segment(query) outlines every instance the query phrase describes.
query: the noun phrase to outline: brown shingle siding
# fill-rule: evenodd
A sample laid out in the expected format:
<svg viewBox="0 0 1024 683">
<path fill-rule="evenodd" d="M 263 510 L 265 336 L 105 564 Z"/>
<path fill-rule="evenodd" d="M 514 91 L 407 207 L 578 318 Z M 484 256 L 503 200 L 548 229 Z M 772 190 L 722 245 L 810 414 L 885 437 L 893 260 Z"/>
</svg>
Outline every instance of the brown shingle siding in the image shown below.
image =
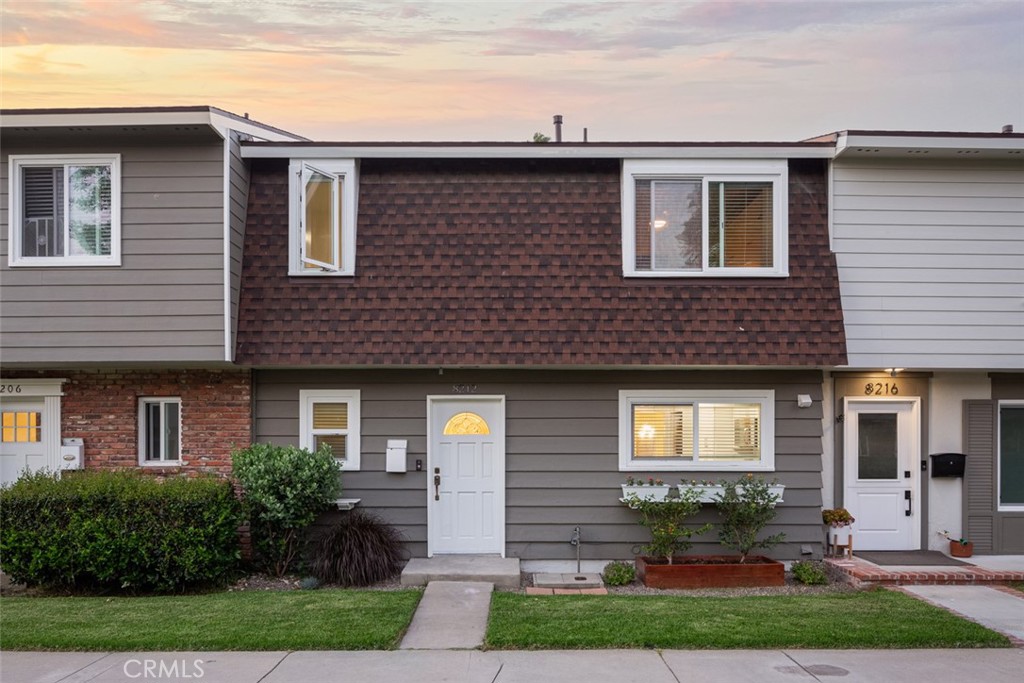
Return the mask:
<svg viewBox="0 0 1024 683">
<path fill-rule="evenodd" d="M 284 162 L 256 162 L 252 173 L 238 338 L 237 362 L 259 366 L 364 365 L 462 366 L 831 365 L 846 363 L 836 264 L 828 246 L 825 165 L 821 162 L 790 162 L 790 277 L 767 279 L 625 279 L 622 274 L 619 163 L 605 160 L 363 160 L 360 171 L 356 274 L 353 278 L 288 278 L 287 171 Z"/>
</svg>

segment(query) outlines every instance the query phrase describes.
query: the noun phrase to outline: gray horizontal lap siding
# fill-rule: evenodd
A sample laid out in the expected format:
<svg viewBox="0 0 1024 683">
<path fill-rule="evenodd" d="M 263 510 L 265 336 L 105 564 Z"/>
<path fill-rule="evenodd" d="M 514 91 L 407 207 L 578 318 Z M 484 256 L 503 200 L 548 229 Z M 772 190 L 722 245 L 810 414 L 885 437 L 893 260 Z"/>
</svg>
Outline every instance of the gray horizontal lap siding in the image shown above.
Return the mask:
<svg viewBox="0 0 1024 683">
<path fill-rule="evenodd" d="M 238 133 L 232 133 L 228 143 L 230 176 L 229 177 L 230 225 L 230 278 L 229 282 L 230 300 L 230 348 L 233 352 L 237 327 L 239 296 L 241 280 L 243 249 L 250 177 L 248 165 L 242 160 Z"/>
<path fill-rule="evenodd" d="M 130 362 L 207 362 L 224 360 L 224 220 L 223 143 L 214 138 L 166 140 L 108 138 L 84 144 L 27 143 L 6 139 L 0 166 L 0 268 L 3 303 L 0 348 L 5 364 L 23 363 Z M 122 174 L 121 267 L 8 267 L 8 154 L 120 153 Z"/>
<path fill-rule="evenodd" d="M 528 560 L 575 559 L 575 549 L 568 543 L 573 527 L 582 526 L 583 559 L 628 559 L 649 538 L 634 514 L 618 502 L 625 474 L 618 471 L 618 390 L 623 389 L 774 389 L 776 393 L 776 472 L 766 475 L 786 485 L 785 500 L 769 533 L 785 531 L 788 542 L 771 553 L 782 559 L 798 559 L 802 543 L 821 547 L 821 372 L 808 370 L 786 371 L 491 371 L 425 371 L 255 370 L 254 379 L 256 441 L 297 445 L 300 389 L 357 389 L 361 390 L 362 470 L 343 474 L 344 497 L 362 498 L 361 508 L 377 513 L 401 529 L 414 556 L 426 556 L 427 472 L 413 472 L 416 458 L 426 462 L 427 395 L 452 395 L 454 384 L 472 384 L 478 394 L 506 396 L 506 554 Z M 384 473 L 384 452 L 388 438 L 408 439 L 408 474 Z M 650 473 L 674 484 L 681 478 L 716 479 L 720 473 Z M 702 538 L 693 552 L 719 552 L 715 531 Z M 815 399 L 811 409 L 798 409 L 795 398 L 805 392 Z M 716 519 L 711 508 L 702 512 L 696 523 Z"/>
</svg>

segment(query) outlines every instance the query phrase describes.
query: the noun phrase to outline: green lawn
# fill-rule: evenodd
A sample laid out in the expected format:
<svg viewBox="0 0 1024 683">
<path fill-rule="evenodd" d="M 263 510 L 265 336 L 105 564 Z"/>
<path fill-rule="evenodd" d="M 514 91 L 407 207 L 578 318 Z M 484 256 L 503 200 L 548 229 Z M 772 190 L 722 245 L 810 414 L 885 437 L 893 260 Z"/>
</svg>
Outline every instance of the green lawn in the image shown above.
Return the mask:
<svg viewBox="0 0 1024 683">
<path fill-rule="evenodd" d="M 315 591 L 230 592 L 183 596 L 137 597 L 41 597 L 0 599 L 0 650 L 153 650 L 158 651 L 191 650 L 239 650 L 394 649 L 409 624 L 422 593 L 418 590 L 384 591 L 319 590 Z"/>
<path fill-rule="evenodd" d="M 1009 647 L 1008 638 L 899 592 L 879 591 L 819 595 L 717 598 L 666 596 L 527 596 L 511 593 L 494 593 L 486 642 L 489 647 L 501 649 L 656 648 L 693 649 L 764 648 L 878 648 Z"/>
</svg>

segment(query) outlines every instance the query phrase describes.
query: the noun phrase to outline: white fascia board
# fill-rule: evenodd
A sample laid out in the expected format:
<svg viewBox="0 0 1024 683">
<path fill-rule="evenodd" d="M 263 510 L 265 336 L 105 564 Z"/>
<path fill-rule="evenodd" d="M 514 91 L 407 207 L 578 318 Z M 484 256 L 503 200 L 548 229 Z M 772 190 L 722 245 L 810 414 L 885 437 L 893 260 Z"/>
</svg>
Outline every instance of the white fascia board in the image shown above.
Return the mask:
<svg viewBox="0 0 1024 683">
<path fill-rule="evenodd" d="M 228 129 L 260 139 L 273 142 L 304 141 L 305 137 L 266 127 L 254 122 L 249 122 L 214 112 L 210 114 L 209 124 L 220 132 Z"/>
<path fill-rule="evenodd" d="M 60 127 L 123 126 L 180 125 L 211 125 L 210 111 L 177 112 L 125 112 L 83 113 L 33 114 L 5 114 L 0 122 L 0 127 Z"/>
<path fill-rule="evenodd" d="M 572 158 L 655 159 L 778 159 L 812 158 L 831 159 L 835 153 L 832 147 L 791 146 L 781 147 L 734 146 L 679 146 L 653 147 L 578 145 L 569 146 L 556 143 L 547 143 L 529 147 L 483 146 L 384 146 L 328 145 L 303 146 L 243 145 L 242 158 L 280 158 L 284 159 L 351 158 L 359 159 L 376 158 L 461 158 L 533 159 L 542 158 Z"/>
<path fill-rule="evenodd" d="M 842 132 L 837 140 L 835 156 L 861 148 L 869 148 L 877 150 L 902 150 L 913 149 L 942 151 L 977 150 L 998 152 L 1024 150 L 1024 138 L 1007 136 L 978 137 L 972 136 L 893 136 L 849 135 Z"/>
</svg>

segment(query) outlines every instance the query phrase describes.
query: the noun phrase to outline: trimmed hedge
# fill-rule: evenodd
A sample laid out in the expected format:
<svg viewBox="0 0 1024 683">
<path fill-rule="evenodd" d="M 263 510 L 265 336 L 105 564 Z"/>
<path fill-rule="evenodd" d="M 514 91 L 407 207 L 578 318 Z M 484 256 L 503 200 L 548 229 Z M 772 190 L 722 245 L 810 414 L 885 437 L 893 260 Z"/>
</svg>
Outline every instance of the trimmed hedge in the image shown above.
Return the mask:
<svg viewBox="0 0 1024 683">
<path fill-rule="evenodd" d="M 53 589 L 145 591 L 170 592 L 202 585 L 222 584 L 231 578 L 240 558 L 238 527 L 241 520 L 240 505 L 228 481 L 210 478 L 161 480 L 129 471 L 90 471 L 57 477 L 44 472 L 26 476 L 10 487 L 0 489 L 0 566 L 14 581 Z"/>
</svg>

